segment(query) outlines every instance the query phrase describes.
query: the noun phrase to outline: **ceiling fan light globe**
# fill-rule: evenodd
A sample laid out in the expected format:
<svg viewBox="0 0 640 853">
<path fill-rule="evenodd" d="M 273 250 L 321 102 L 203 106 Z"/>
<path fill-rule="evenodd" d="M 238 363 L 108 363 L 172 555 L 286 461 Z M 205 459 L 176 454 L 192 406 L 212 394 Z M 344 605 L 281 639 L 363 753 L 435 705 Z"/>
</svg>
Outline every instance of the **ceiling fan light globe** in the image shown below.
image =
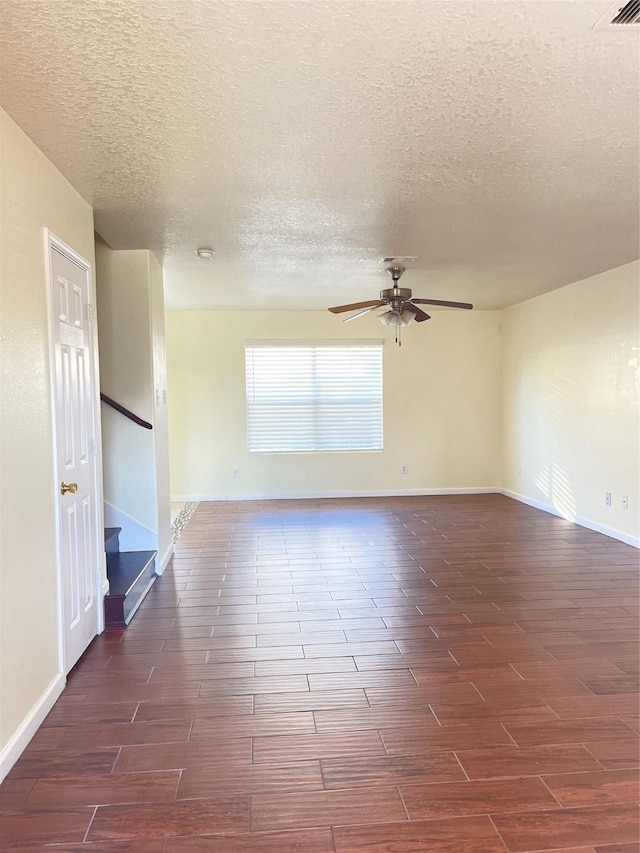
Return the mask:
<svg viewBox="0 0 640 853">
<path fill-rule="evenodd" d="M 401 320 L 402 318 L 403 325 L 407 325 L 415 321 L 416 317 L 415 313 L 405 308 L 400 314 Z"/>
<path fill-rule="evenodd" d="M 396 327 L 404 325 L 401 315 L 397 311 L 391 310 L 379 316 L 378 318 L 383 325 L 387 326 Z"/>
</svg>

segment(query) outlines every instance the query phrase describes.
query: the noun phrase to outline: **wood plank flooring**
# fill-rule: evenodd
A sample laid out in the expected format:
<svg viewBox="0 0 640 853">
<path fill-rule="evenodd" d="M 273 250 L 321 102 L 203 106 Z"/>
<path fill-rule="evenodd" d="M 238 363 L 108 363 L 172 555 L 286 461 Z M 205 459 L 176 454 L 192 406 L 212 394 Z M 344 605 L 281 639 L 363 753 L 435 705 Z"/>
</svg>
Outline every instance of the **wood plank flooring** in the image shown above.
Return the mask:
<svg viewBox="0 0 640 853">
<path fill-rule="evenodd" d="M 5 851 L 100 853 L 638 853 L 639 706 L 638 687 L 638 552 L 631 547 L 500 496 L 472 496 L 200 504 L 177 544 L 174 559 L 126 631 L 112 630 L 97 638 L 72 673 L 65 692 L 1 788 L 0 847 Z"/>
</svg>

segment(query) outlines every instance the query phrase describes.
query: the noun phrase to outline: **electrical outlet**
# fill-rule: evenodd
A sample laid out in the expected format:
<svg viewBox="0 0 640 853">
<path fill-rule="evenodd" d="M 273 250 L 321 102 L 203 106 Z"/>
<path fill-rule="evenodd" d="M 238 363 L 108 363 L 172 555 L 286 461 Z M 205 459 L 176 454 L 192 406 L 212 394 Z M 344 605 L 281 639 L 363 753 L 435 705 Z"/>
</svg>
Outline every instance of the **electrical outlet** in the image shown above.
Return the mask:
<svg viewBox="0 0 640 853">
<path fill-rule="evenodd" d="M 607 506 L 611 506 L 612 504 L 612 493 L 608 491 L 606 492 L 605 493 L 605 505 Z"/>
<path fill-rule="evenodd" d="M 628 509 L 629 507 L 629 496 L 627 495 L 622 495 L 621 498 L 621 505 L 623 509 Z"/>
<path fill-rule="evenodd" d="M 401 473 L 403 474 L 407 474 L 408 472 L 408 466 L 407 464 L 403 464 L 401 467 Z"/>
<path fill-rule="evenodd" d="M 240 476 L 240 469 L 238 468 L 233 468 L 232 471 L 232 477 L 235 478 L 239 478 Z"/>
</svg>

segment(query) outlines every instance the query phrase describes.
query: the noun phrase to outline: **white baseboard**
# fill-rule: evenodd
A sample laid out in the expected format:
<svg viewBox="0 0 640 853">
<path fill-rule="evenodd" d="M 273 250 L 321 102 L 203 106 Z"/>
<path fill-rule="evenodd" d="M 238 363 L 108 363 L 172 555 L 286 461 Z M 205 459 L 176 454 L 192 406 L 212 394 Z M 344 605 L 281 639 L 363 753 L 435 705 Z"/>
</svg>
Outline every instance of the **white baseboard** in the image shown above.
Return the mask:
<svg viewBox="0 0 640 853">
<path fill-rule="evenodd" d="M 640 548 L 640 537 L 635 537 L 618 530 L 580 516 L 570 516 L 563 513 L 552 505 L 517 493 L 507 489 L 501 488 L 499 492 L 504 495 L 515 500 L 572 522 L 578 525 L 613 538 L 636 548 Z"/>
<path fill-rule="evenodd" d="M 63 691 L 66 683 L 66 678 L 62 673 L 58 673 L 51 682 L 48 687 L 11 738 L 0 754 L 0 783 L 5 778 L 33 737 Z"/>
<path fill-rule="evenodd" d="M 223 493 L 214 494 L 176 495 L 171 495 L 171 502 L 235 501 L 282 500 L 346 498 L 422 496 L 456 495 L 473 494 L 491 494 L 500 493 L 500 488 L 493 486 L 479 487 L 416 489 L 386 490 L 365 490 L 296 492 L 278 493 L 229 494 Z"/>
<path fill-rule="evenodd" d="M 156 570 L 156 575 L 162 575 L 165 569 L 173 555 L 174 551 L 174 545 L 171 543 L 161 560 L 159 558 Z"/>
</svg>

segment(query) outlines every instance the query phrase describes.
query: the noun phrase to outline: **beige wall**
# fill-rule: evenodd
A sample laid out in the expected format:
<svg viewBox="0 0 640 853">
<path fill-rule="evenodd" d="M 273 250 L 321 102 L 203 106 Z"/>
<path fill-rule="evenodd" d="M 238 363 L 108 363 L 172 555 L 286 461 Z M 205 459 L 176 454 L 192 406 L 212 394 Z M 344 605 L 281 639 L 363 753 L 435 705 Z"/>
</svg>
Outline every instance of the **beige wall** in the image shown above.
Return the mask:
<svg viewBox="0 0 640 853">
<path fill-rule="evenodd" d="M 634 263 L 607 272 L 505 310 L 502 319 L 503 455 L 502 485 L 507 490 L 548 506 L 568 518 L 591 522 L 633 538 L 639 536 L 640 347 L 639 332 L 640 264 Z M 606 491 L 612 492 L 612 506 L 605 506 Z M 622 508 L 622 495 L 629 495 L 629 509 Z"/>
<path fill-rule="evenodd" d="M 4 750 L 41 699 L 59 672 L 57 609 L 54 459 L 52 439 L 44 230 L 45 226 L 93 264 L 94 260 L 93 210 L 5 113 L 0 109 L 0 318 L 2 339 L 0 417 L 1 438 L 0 621 L 0 749 Z"/>
<path fill-rule="evenodd" d="M 401 349 L 395 346 L 391 333 L 370 316 L 347 326 L 329 312 L 228 312 L 171 310 L 166 314 L 170 434 L 171 486 L 173 496 L 249 497 L 495 487 L 499 481 L 500 358 L 499 312 L 435 312 L 432 320 L 421 326 L 412 325 L 405 332 Z M 384 338 L 384 452 L 372 453 L 248 454 L 246 431 L 244 344 L 247 339 L 328 339 Z M 240 478 L 232 479 L 232 468 L 240 468 Z M 408 464 L 408 474 L 401 474 L 402 464 Z"/>
<path fill-rule="evenodd" d="M 99 241 L 96 245 L 97 313 L 101 343 L 100 366 L 102 392 L 150 423 L 154 420 L 153 362 L 150 334 L 149 279 L 149 251 L 114 251 Z M 153 533 L 157 533 L 157 514 L 154 500 L 155 484 L 154 439 L 151 431 L 142 428 L 107 406 L 102 404 L 104 478 L 104 499 Z"/>
<path fill-rule="evenodd" d="M 96 245 L 96 263 L 98 318 L 101 341 L 101 384 L 103 392 L 153 425 L 153 430 L 145 430 L 106 405 L 102 406 L 103 432 L 104 500 L 155 535 L 154 543 L 133 545 L 133 548 L 157 547 L 161 562 L 170 548 L 169 478 L 163 283 L 162 267 L 150 250 L 114 251 L 99 240 Z"/>
<path fill-rule="evenodd" d="M 172 548 L 171 533 L 168 420 L 167 391 L 167 379 L 163 275 L 162 266 L 152 253 L 149 258 L 150 310 L 152 357 L 154 396 L 154 458 L 156 482 L 156 501 L 158 540 L 158 553 L 161 562 Z"/>
</svg>

